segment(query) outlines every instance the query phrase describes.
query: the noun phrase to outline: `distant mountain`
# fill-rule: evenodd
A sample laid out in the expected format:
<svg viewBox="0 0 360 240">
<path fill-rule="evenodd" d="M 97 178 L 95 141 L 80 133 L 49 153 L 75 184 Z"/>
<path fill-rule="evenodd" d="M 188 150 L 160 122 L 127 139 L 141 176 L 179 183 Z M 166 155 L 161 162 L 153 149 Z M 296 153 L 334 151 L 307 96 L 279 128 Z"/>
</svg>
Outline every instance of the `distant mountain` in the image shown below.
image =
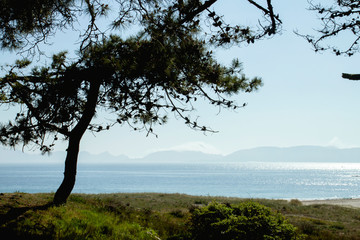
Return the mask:
<svg viewBox="0 0 360 240">
<path fill-rule="evenodd" d="M 20 151 L 6 150 L 0 150 L 0 164 L 3 163 L 24 164 L 31 163 L 42 163 L 53 164 L 64 163 L 64 161 L 66 156 L 66 152 L 62 152 L 58 151 L 43 155 L 40 154 L 24 153 Z M 106 152 L 99 154 L 91 154 L 87 152 L 80 152 L 79 157 L 79 161 L 78 159 L 79 164 L 86 163 L 91 164 L 112 163 L 128 161 L 130 160 L 126 155 L 114 156 Z"/>
<path fill-rule="evenodd" d="M 279 147 L 261 147 L 237 151 L 231 154 L 225 156 L 192 151 L 162 151 L 153 153 L 141 158 L 130 158 L 124 155 L 114 156 L 106 152 L 99 154 L 91 154 L 87 152 L 80 152 L 79 159 L 79 164 L 109 164 L 137 162 L 162 162 L 166 163 L 177 162 L 239 162 L 343 162 L 360 163 L 360 148 L 342 149 L 331 147 L 309 146 L 298 146 L 296 147 L 281 148 Z M 0 149 L 0 163 L 15 163 L 19 164 L 34 163 L 64 163 L 65 156 L 65 152 L 54 152 L 49 155 L 23 153 L 19 151 L 4 150 Z"/>
<path fill-rule="evenodd" d="M 110 154 L 110 153 L 105 152 L 98 154 L 93 154 L 86 152 L 80 152 L 79 157 L 79 163 L 96 164 L 100 164 L 104 163 L 106 164 L 120 162 L 126 162 L 130 161 L 130 158 L 124 155 L 115 156 Z M 66 156 L 64 156 L 63 161 L 65 157 Z"/>
<path fill-rule="evenodd" d="M 360 163 L 360 148 L 340 149 L 333 147 L 309 146 L 298 146 L 294 147 L 283 148 L 277 147 L 261 147 L 252 149 L 242 150 L 233 153 L 224 157 L 224 161 L 241 162 L 356 162 Z"/>
<path fill-rule="evenodd" d="M 38 153 L 26 153 L 19 151 L 9 150 L 5 150 L 1 149 L 0 152 L 0 163 L 13 163 L 17 164 L 36 163 L 59 163 L 64 161 L 65 153 L 63 152 L 53 152 L 49 154 L 42 155 Z"/>
<path fill-rule="evenodd" d="M 161 152 L 157 152 L 150 154 L 143 158 L 138 160 L 149 162 L 191 162 L 218 161 L 222 161 L 223 156 L 214 154 L 207 154 L 202 152 L 192 151 L 159 151 Z"/>
<path fill-rule="evenodd" d="M 141 158 L 130 158 L 124 155 L 116 156 L 110 154 L 105 152 L 100 154 L 93 154 L 86 152 L 80 152 L 79 157 L 79 164 L 103 164 L 131 162 L 196 162 L 217 161 L 221 161 L 222 155 L 206 154 L 201 152 L 191 151 L 161 151 L 150 154 L 145 157 Z M 0 150 L 0 163 L 15 163 L 19 164 L 34 163 L 64 163 L 66 152 L 53 152 L 49 155 L 34 154 L 24 153 L 19 151 L 5 150 Z"/>
</svg>

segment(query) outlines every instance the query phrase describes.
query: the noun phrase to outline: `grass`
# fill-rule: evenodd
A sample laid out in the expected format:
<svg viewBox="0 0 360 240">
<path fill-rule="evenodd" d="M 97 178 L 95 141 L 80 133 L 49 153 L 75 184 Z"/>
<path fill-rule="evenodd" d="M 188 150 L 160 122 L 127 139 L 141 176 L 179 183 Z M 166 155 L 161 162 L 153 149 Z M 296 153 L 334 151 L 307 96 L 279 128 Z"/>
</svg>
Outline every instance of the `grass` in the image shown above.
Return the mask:
<svg viewBox="0 0 360 240">
<path fill-rule="evenodd" d="M 224 203 L 235 204 L 249 199 L 202 196 L 192 196 L 179 194 L 140 193 L 92 194 L 72 194 L 66 205 L 56 207 L 49 204 L 53 198 L 53 194 L 31 194 L 19 193 L 12 193 L 0 194 L 0 236 L 9 236 L 8 239 L 147 239 L 180 239 L 188 229 L 188 220 L 191 211 L 195 208 L 207 205 L 213 200 Z M 282 200 L 254 199 L 253 200 L 271 208 L 275 211 L 282 213 L 290 222 L 298 228 L 299 232 L 307 234 L 306 239 L 316 240 L 325 239 L 329 240 L 334 239 L 360 239 L 360 209 L 348 208 L 330 205 L 317 205 L 303 206 L 299 200 L 288 201 Z"/>
</svg>

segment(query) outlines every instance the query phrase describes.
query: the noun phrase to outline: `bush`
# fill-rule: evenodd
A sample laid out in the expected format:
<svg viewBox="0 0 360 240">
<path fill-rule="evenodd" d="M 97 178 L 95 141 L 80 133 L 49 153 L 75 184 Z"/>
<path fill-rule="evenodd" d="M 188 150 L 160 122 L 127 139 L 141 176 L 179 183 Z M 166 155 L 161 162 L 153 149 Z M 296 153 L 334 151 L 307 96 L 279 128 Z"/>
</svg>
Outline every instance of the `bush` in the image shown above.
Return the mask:
<svg viewBox="0 0 360 240">
<path fill-rule="evenodd" d="M 34 211 L 30 210 L 25 213 L 23 217 L 19 217 L 16 221 L 10 221 L 6 224 L 0 225 L 0 233 L 1 239 L 9 239 L 26 240 L 30 239 L 43 240 L 53 239 L 60 240 L 77 240 L 90 239 L 95 240 L 110 239 L 133 240 L 155 240 L 159 239 L 158 234 L 151 228 L 142 226 L 138 223 L 130 221 L 124 221 L 112 213 L 100 211 L 93 209 L 85 209 L 83 205 L 72 206 L 70 204 L 58 207 L 52 207 L 45 210 Z"/>
<path fill-rule="evenodd" d="M 190 229 L 193 240 L 216 240 L 220 239 L 225 240 L 241 239 L 260 240 L 266 239 L 267 240 L 288 240 L 303 239 L 303 236 L 297 234 L 295 227 L 289 223 L 285 219 L 280 213 L 275 213 L 269 208 L 254 202 L 244 202 L 234 206 L 222 204 L 216 202 L 212 202 L 206 207 L 195 209 L 192 214 L 190 221 Z"/>
</svg>

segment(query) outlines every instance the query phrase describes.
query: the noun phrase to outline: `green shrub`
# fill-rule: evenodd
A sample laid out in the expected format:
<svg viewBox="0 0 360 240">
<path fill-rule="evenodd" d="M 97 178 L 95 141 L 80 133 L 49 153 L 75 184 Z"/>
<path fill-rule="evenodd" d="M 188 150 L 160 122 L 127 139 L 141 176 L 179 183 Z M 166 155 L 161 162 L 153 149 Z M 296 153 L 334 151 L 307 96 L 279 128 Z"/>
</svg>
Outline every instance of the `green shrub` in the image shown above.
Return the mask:
<svg viewBox="0 0 360 240">
<path fill-rule="evenodd" d="M 35 211 L 31 210 L 27 211 L 23 217 L 19 217 L 16 221 L 10 221 L 0 227 L 0 233 L 1 239 L 9 239 L 26 240 L 30 239 L 43 240 L 53 239 L 60 240 L 79 240 L 88 239 L 95 240 L 110 239 L 133 240 L 155 240 L 159 239 L 158 234 L 151 228 L 142 226 L 138 223 L 130 221 L 124 221 L 111 212 L 98 211 L 94 208 L 85 209 L 83 205 L 73 206 L 69 205 L 57 207 L 52 207 L 46 210 Z"/>
<path fill-rule="evenodd" d="M 142 227 L 137 223 L 123 221 L 119 221 L 113 214 L 100 213 L 93 210 L 82 210 L 75 212 L 79 215 L 75 217 L 63 215 L 63 218 L 51 222 L 54 226 L 54 231 L 57 239 L 100 239 L 113 239 L 136 240 L 153 240 L 157 239 L 157 233 L 151 229 Z"/>
<path fill-rule="evenodd" d="M 190 221 L 190 229 L 193 240 L 216 240 L 220 239 L 225 240 L 239 239 L 262 240 L 264 239 L 269 240 L 288 240 L 303 239 L 303 236 L 297 234 L 295 227 L 289 223 L 285 219 L 280 213 L 275 213 L 269 208 L 254 202 L 244 202 L 234 206 L 222 204 L 216 202 L 212 202 L 206 207 L 195 209 L 192 214 Z"/>
</svg>

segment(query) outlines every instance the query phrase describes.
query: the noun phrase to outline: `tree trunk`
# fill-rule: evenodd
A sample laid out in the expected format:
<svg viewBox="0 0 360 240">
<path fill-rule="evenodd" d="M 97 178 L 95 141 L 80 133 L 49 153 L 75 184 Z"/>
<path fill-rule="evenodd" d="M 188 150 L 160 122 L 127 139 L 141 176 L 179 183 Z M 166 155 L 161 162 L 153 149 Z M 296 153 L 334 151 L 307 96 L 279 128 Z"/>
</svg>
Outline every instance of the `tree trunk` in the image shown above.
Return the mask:
<svg viewBox="0 0 360 240">
<path fill-rule="evenodd" d="M 65 160 L 65 166 L 64 177 L 63 181 L 58 189 L 55 194 L 53 202 L 56 205 L 60 205 L 66 203 L 67 199 L 72 191 L 75 184 L 77 169 L 77 164 L 79 149 L 80 142 L 82 137 L 89 125 L 95 113 L 96 108 L 99 94 L 100 86 L 100 80 L 94 80 L 90 82 L 90 88 L 87 97 L 87 101 L 85 105 L 84 111 L 79 121 L 70 133 L 66 159 Z"/>
<path fill-rule="evenodd" d="M 53 202 L 56 205 L 60 205 L 66 203 L 67 199 L 72 191 L 75 184 L 77 169 L 77 164 L 79 149 L 79 147 L 81 136 L 79 137 L 73 136 L 75 137 L 70 137 L 67 152 L 65 163 L 65 166 L 64 177 L 63 181 L 55 194 Z"/>
</svg>

